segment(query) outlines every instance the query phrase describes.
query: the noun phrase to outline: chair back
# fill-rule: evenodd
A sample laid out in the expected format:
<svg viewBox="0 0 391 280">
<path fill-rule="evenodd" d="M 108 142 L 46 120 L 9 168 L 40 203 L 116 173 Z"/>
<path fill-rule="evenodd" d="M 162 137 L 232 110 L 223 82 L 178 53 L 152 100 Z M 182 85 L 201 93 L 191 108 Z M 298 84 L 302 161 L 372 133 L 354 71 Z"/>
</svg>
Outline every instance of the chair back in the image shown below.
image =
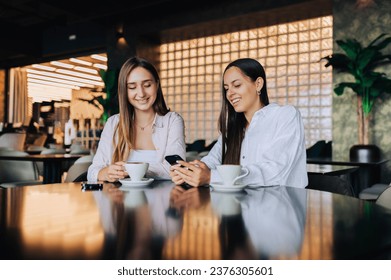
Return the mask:
<svg viewBox="0 0 391 280">
<path fill-rule="evenodd" d="M 87 177 L 87 173 L 88 169 L 92 162 L 82 162 L 78 163 L 75 163 L 72 165 L 71 166 L 67 172 L 67 175 L 64 181 L 67 182 L 76 182 L 85 181 Z"/>
<path fill-rule="evenodd" d="M 84 156 L 83 156 L 77 159 L 74 163 L 74 164 L 79 163 L 85 162 L 89 162 L 91 163 L 93 159 L 93 155 L 86 155 Z"/>
<path fill-rule="evenodd" d="M 39 176 L 38 175 L 38 171 L 37 167 L 35 163 L 31 161 L 4 160 L 0 160 L 0 183 L 5 183 L 27 181 L 31 181 L 38 180 Z M 20 156 L 22 157 L 28 155 L 27 153 L 19 151 L 4 150 L 0 150 L 0 155 L 7 156 Z"/>
<path fill-rule="evenodd" d="M 376 204 L 380 205 L 389 209 L 391 209 L 391 187 L 389 187 L 383 191 L 379 196 L 376 201 Z"/>
<path fill-rule="evenodd" d="M 323 157 L 330 158 L 332 155 L 332 141 L 326 142 L 325 140 L 322 140 L 318 141 L 312 146 L 307 149 L 306 148 L 306 152 L 307 158 L 325 158 Z"/>
<path fill-rule="evenodd" d="M 391 184 L 388 185 L 388 184 L 377 183 L 368 188 L 363 189 L 359 194 L 359 198 L 365 200 L 369 200 L 376 201 L 376 200 L 380 195 L 383 192 L 388 188 L 391 186 Z"/>
<path fill-rule="evenodd" d="M 50 148 L 42 150 L 41 154 L 64 154 L 66 153 L 65 149 L 59 148 Z"/>
<path fill-rule="evenodd" d="M 217 140 L 213 140 L 215 141 L 212 141 L 209 145 L 204 148 L 204 151 L 210 151 L 217 142 Z"/>
<path fill-rule="evenodd" d="M 44 150 L 46 150 L 46 148 L 42 146 L 30 145 L 29 145 L 26 150 L 26 151 L 31 152 L 40 153 Z"/>
<path fill-rule="evenodd" d="M 6 133 L 0 136 L 0 147 L 6 147 L 11 148 L 14 150 L 23 151 L 24 149 L 25 142 L 26 138 L 26 133 L 18 133 L 14 132 L 16 133 Z"/>
<path fill-rule="evenodd" d="M 47 138 L 47 134 L 41 134 L 39 137 L 34 140 L 33 145 L 36 146 L 43 147 L 45 143 Z"/>
<path fill-rule="evenodd" d="M 74 148 L 76 149 L 71 149 L 70 152 L 70 154 L 82 154 L 87 155 L 91 154 L 91 153 L 90 149 L 84 148 Z"/>
<path fill-rule="evenodd" d="M 205 139 L 200 139 L 196 140 L 192 143 L 191 144 L 187 144 L 186 150 L 187 152 L 192 151 L 200 152 L 204 150 L 205 148 Z"/>
</svg>

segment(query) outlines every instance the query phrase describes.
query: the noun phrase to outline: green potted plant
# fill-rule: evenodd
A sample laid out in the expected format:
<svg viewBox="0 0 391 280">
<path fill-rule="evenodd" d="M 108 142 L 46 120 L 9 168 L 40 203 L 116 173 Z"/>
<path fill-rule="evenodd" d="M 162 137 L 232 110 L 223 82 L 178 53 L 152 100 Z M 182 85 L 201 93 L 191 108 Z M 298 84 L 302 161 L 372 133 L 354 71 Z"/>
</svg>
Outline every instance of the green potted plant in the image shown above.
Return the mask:
<svg viewBox="0 0 391 280">
<path fill-rule="evenodd" d="M 118 101 L 117 96 L 119 71 L 115 69 L 104 71 L 106 70 L 100 69 L 99 73 L 105 85 L 104 93 L 105 92 L 107 96 L 99 96 L 98 99 L 99 103 L 103 105 L 104 111 L 101 120 L 102 124 L 106 123 L 107 119 L 112 115 L 118 113 L 119 109 L 118 108 Z"/>
<path fill-rule="evenodd" d="M 375 158 L 380 156 L 380 149 L 374 145 L 369 145 L 369 123 L 370 113 L 376 99 L 383 93 L 391 93 L 391 80 L 387 77 L 385 73 L 374 71 L 380 66 L 391 63 L 391 54 L 382 54 L 382 50 L 388 46 L 391 42 L 391 37 L 386 34 L 381 34 L 366 46 L 364 48 L 356 39 L 337 40 L 336 42 L 340 48 L 345 52 L 343 53 L 334 53 L 321 59 L 327 60 L 325 67 L 331 66 L 339 73 L 345 73 L 349 74 L 353 77 L 352 81 L 342 82 L 335 85 L 334 91 L 336 95 L 341 95 L 349 89 L 356 93 L 357 97 L 358 142 L 358 145 L 354 145 L 350 151 L 351 160 L 362 161 L 368 161 L 379 160 Z M 374 152 L 374 157 L 367 155 L 371 152 L 367 150 Z M 364 149 L 365 151 L 359 154 Z"/>
</svg>

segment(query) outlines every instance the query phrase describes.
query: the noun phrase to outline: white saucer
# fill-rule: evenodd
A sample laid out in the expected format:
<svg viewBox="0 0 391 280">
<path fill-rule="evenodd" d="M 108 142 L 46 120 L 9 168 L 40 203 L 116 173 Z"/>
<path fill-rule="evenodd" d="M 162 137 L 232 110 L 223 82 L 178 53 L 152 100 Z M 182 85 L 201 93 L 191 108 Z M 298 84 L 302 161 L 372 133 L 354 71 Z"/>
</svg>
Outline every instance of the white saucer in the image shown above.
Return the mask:
<svg viewBox="0 0 391 280">
<path fill-rule="evenodd" d="M 214 191 L 221 192 L 239 192 L 243 190 L 246 186 L 246 184 L 236 184 L 232 186 L 227 186 L 222 183 L 218 182 L 213 182 L 215 183 L 210 183 L 210 185 L 213 189 Z"/>
<path fill-rule="evenodd" d="M 144 178 L 140 181 L 131 181 L 131 178 L 125 178 L 118 181 L 122 184 L 121 188 L 130 188 L 139 187 L 143 187 L 147 186 L 153 182 L 155 180 L 152 178 Z"/>
</svg>

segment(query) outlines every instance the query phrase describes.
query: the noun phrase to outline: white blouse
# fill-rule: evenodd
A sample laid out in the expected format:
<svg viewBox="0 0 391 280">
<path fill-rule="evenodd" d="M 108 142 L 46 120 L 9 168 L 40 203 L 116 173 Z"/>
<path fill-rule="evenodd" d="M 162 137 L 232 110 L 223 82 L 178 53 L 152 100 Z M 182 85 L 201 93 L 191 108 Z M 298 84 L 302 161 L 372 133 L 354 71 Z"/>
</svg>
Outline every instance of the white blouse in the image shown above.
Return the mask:
<svg viewBox="0 0 391 280">
<path fill-rule="evenodd" d="M 144 162 L 153 163 L 157 162 L 157 151 L 155 150 L 132 150 L 129 157 L 127 161 L 130 162 Z"/>
<path fill-rule="evenodd" d="M 156 149 L 156 161 L 149 164 L 149 168 L 145 176 L 158 179 L 170 179 L 169 172 L 170 164 L 163 158 L 168 155 L 177 154 L 184 158 L 186 154 L 186 148 L 184 130 L 184 120 L 177 112 L 169 112 L 164 116 L 156 115 L 152 127 L 152 141 Z M 111 164 L 112 156 L 114 152 L 113 137 L 114 131 L 119 121 L 119 113 L 110 117 L 106 123 L 101 135 L 98 147 L 92 163 L 88 170 L 87 179 L 91 181 L 96 181 L 98 178 L 98 174 L 101 169 Z"/>
<path fill-rule="evenodd" d="M 290 105 L 281 106 L 272 103 L 257 111 L 254 115 L 243 139 L 240 156 L 240 164 L 249 171 L 248 175 L 241 179 L 241 182 L 250 186 L 288 186 L 301 188 L 305 188 L 308 184 L 308 179 L 306 167 L 306 153 L 304 131 L 304 127 L 300 113 L 296 108 Z M 219 139 L 207 156 L 201 159 L 211 170 L 211 182 L 221 182 L 221 179 L 215 167 L 221 164 L 222 158 L 222 139 L 220 134 Z"/>
</svg>

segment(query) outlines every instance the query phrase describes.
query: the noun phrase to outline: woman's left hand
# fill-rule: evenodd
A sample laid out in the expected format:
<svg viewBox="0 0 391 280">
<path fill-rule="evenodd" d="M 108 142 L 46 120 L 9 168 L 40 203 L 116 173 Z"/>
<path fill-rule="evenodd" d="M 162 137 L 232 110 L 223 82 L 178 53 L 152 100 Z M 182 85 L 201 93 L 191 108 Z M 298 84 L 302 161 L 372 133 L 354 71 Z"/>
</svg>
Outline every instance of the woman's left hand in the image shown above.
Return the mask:
<svg viewBox="0 0 391 280">
<path fill-rule="evenodd" d="M 210 182 L 211 171 L 205 163 L 199 160 L 193 160 L 195 161 L 188 162 L 182 161 L 178 161 L 179 165 L 172 166 L 172 168 L 177 174 L 179 176 L 187 183 L 192 186 L 196 187 L 206 185 L 208 185 Z"/>
</svg>

